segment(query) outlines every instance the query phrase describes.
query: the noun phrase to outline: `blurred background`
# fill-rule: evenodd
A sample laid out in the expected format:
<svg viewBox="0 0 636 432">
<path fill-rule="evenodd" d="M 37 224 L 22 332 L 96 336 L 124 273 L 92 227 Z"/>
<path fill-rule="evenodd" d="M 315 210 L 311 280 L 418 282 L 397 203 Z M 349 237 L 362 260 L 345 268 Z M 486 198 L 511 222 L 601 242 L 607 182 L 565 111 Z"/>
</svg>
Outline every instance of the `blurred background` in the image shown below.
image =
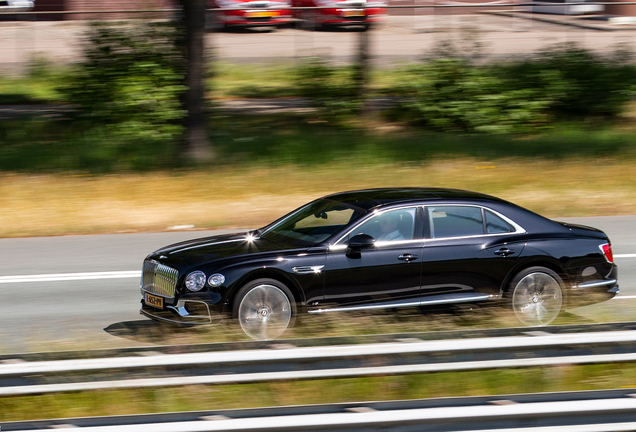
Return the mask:
<svg viewBox="0 0 636 432">
<path fill-rule="evenodd" d="M 87 2 L 43 0 L 4 3 L 0 20 L 0 164 L 3 212 L 0 234 L 7 236 L 165 229 L 180 224 L 201 228 L 258 226 L 310 199 L 336 190 L 384 186 L 439 186 L 475 189 L 508 199 L 552 217 L 634 214 L 634 96 L 636 78 L 632 55 L 636 33 L 635 5 L 582 3 L 436 2 L 284 2 L 198 2 L 206 11 L 196 25 L 186 22 L 184 4 L 164 2 Z M 187 47 L 194 27 L 202 50 L 196 62 L 187 57 L 196 51 Z"/>
</svg>

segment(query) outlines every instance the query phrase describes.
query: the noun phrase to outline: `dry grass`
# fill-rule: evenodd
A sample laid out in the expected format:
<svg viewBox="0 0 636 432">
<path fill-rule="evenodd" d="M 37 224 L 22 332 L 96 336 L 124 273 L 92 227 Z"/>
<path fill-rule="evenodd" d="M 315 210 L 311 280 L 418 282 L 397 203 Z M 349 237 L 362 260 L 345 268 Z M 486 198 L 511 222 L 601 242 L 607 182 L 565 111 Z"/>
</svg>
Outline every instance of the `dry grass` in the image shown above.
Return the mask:
<svg viewBox="0 0 636 432">
<path fill-rule="evenodd" d="M 551 217 L 626 214 L 636 214 L 636 172 L 631 161 L 609 160 L 479 160 L 462 158 L 415 164 L 370 164 L 338 163 L 308 167 L 301 166 L 261 167 L 234 169 L 215 169 L 208 172 L 162 173 L 101 176 L 39 175 L 4 174 L 0 178 L 0 236 L 7 237 L 117 232 L 161 231 L 176 225 L 193 225 L 198 228 L 231 227 L 259 227 L 311 199 L 337 191 L 363 188 L 395 186 L 428 186 L 470 189 L 495 195 Z"/>
</svg>

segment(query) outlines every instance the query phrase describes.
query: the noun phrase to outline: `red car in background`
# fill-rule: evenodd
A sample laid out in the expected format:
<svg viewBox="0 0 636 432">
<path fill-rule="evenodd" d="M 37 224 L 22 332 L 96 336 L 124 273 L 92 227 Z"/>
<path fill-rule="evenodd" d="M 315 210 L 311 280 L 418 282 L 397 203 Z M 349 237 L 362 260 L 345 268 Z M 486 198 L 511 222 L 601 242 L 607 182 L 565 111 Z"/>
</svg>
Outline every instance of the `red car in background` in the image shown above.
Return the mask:
<svg viewBox="0 0 636 432">
<path fill-rule="evenodd" d="M 368 27 L 374 23 L 384 20 L 386 16 L 386 9 L 387 3 L 382 0 L 373 1 L 361 0 L 291 0 L 293 7 L 318 7 L 322 9 L 312 9 L 304 10 L 300 9 L 294 10 L 294 17 L 303 21 L 311 27 L 316 28 L 327 26 L 344 26 L 355 25 Z"/>
<path fill-rule="evenodd" d="M 208 8 L 215 9 L 207 12 L 206 25 L 207 29 L 220 29 L 232 27 L 255 27 L 268 26 L 281 27 L 289 24 L 292 18 L 290 9 L 288 9 L 291 5 L 290 0 L 208 0 Z"/>
</svg>

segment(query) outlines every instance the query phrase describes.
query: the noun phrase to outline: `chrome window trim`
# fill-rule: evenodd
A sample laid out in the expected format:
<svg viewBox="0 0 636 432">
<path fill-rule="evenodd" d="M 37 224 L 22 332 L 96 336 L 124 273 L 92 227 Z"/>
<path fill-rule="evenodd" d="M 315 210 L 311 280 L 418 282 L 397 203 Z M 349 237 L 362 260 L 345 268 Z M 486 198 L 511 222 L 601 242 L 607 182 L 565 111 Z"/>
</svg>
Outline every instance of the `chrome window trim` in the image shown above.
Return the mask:
<svg viewBox="0 0 636 432">
<path fill-rule="evenodd" d="M 340 244 L 348 235 L 360 226 L 365 223 L 372 218 L 390 211 L 394 211 L 408 209 L 413 208 L 417 213 L 417 208 L 424 207 L 421 205 L 414 205 L 406 205 L 402 207 L 394 207 L 383 210 L 374 210 L 371 216 L 365 218 L 360 221 L 352 228 L 343 235 L 335 242 L 329 246 L 329 250 L 335 250 L 344 249 L 348 246 L 345 244 Z M 381 246 L 392 244 L 390 245 L 405 243 L 420 242 L 424 239 L 416 239 L 414 240 L 386 241 L 381 242 L 377 242 L 376 245 Z M 415 223 L 415 217 L 414 219 L 414 225 Z"/>
<path fill-rule="evenodd" d="M 456 239 L 462 239 L 482 237 L 488 237 L 506 235 L 526 234 L 527 232 L 524 228 L 506 216 L 488 207 L 472 204 L 441 204 L 439 205 L 427 205 L 421 206 L 425 209 L 432 207 L 475 207 L 485 211 L 489 211 L 502 219 L 513 227 L 515 231 L 506 233 L 478 234 L 466 236 L 440 237 L 432 237 L 423 240 L 426 242 L 441 240 Z M 429 224 L 431 228 L 431 234 L 434 235 L 432 217 L 432 213 L 428 212 Z"/>
<path fill-rule="evenodd" d="M 387 209 L 383 211 L 373 210 L 373 216 L 370 216 L 357 223 L 353 228 L 348 231 L 335 242 L 329 245 L 329 251 L 345 250 L 347 245 L 341 243 L 349 234 L 372 217 L 393 210 L 401 210 L 409 208 L 421 208 L 426 210 L 429 207 L 475 207 L 485 211 L 489 211 L 502 219 L 513 227 L 516 231 L 505 233 L 479 234 L 468 236 L 429 238 L 425 238 L 413 240 L 379 242 L 375 243 L 377 247 L 381 247 L 391 245 L 409 244 L 422 242 L 423 243 L 440 240 L 459 239 L 464 239 L 482 237 L 487 237 L 511 235 L 526 234 L 527 232 L 524 228 L 511 219 L 492 208 L 480 205 L 470 204 L 441 204 L 437 205 L 431 204 L 408 205 L 401 207 Z M 429 224 L 431 223 L 431 215 L 428 214 Z"/>
<path fill-rule="evenodd" d="M 387 241 L 378 241 L 374 243 L 375 247 L 380 247 L 400 245 L 419 244 L 423 243 L 426 239 L 416 239 L 414 240 L 409 240 Z M 333 244 L 329 246 L 329 250 L 332 251 L 343 250 L 347 249 L 348 245 L 346 244 Z"/>
</svg>

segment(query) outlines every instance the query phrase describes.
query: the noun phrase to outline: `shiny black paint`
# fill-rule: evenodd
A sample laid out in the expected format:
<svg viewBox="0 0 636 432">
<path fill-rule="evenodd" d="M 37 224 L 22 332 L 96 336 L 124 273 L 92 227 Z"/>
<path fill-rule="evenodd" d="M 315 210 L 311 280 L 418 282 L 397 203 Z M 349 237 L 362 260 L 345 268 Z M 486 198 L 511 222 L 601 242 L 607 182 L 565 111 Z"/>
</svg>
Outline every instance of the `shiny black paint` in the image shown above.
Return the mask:
<svg viewBox="0 0 636 432">
<path fill-rule="evenodd" d="M 501 294 L 503 288 L 502 282 L 515 266 L 518 258 L 525 248 L 525 236 L 513 235 L 494 235 L 496 236 L 468 237 L 470 238 L 430 240 L 425 243 L 423 249 L 422 296 L 453 292 L 475 291 L 495 295 Z M 507 256 L 494 254 L 504 248 L 515 253 Z"/>
<path fill-rule="evenodd" d="M 364 249 L 350 254 L 345 250 L 330 251 L 327 257 L 325 272 L 325 279 L 324 302 L 342 305 L 355 304 L 368 302 L 372 303 L 410 298 L 419 298 L 421 270 L 421 249 L 422 241 L 416 241 L 410 244 L 394 245 Z M 410 262 L 399 258 L 407 254 L 417 258 Z"/>
<path fill-rule="evenodd" d="M 258 236 L 286 216 L 257 231 L 196 239 L 165 247 L 147 256 L 180 271 L 174 305 L 181 299 L 194 299 L 206 302 L 215 315 L 230 312 L 234 294 L 249 281 L 265 277 L 279 280 L 291 290 L 297 302 L 310 306 L 321 306 L 326 303 L 340 305 L 355 305 L 417 299 L 445 293 L 476 292 L 498 296 L 506 291 L 511 279 L 523 269 L 533 266 L 545 266 L 560 274 L 573 293 L 582 281 L 616 279 L 616 266 L 605 259 L 598 245 L 609 241 L 603 232 L 594 228 L 558 223 L 500 199 L 472 192 L 441 189 L 402 188 L 349 192 L 331 195 L 329 199 L 355 205 L 364 215 L 315 247 L 300 247 L 277 238 L 275 242 Z M 424 213 L 427 205 L 473 205 L 492 210 L 509 218 L 524 228 L 525 232 L 447 239 L 431 239 Z M 334 249 L 334 244 L 349 232 L 353 226 L 373 216 L 373 211 L 406 206 L 418 206 L 416 225 L 416 240 L 402 244 L 358 248 L 354 251 L 342 244 Z M 201 270 L 208 276 L 219 272 L 225 276 L 225 284 L 216 288 L 206 286 L 201 292 L 191 293 L 185 287 L 185 276 L 193 270 Z M 318 273 L 299 273 L 293 268 L 323 266 Z M 604 286 L 594 291 L 605 293 L 616 286 Z M 417 258 L 405 260 L 404 256 L 409 255 Z M 592 290 L 576 293 L 584 296 Z"/>
</svg>

